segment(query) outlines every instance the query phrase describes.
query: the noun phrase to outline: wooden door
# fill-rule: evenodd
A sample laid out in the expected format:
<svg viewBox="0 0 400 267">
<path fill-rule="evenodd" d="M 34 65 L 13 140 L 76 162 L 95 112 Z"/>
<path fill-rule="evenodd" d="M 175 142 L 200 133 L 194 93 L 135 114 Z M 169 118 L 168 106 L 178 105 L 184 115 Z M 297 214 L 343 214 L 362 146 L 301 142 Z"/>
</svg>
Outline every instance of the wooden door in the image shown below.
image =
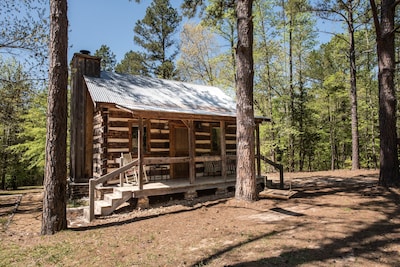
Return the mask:
<svg viewBox="0 0 400 267">
<path fill-rule="evenodd" d="M 177 127 L 179 128 L 175 128 L 175 156 L 178 157 L 189 156 L 189 150 L 188 129 L 185 127 Z M 187 162 L 183 163 L 178 163 L 174 164 L 174 172 L 173 177 L 176 178 L 188 178 L 189 176 L 189 164 L 190 163 Z"/>
</svg>

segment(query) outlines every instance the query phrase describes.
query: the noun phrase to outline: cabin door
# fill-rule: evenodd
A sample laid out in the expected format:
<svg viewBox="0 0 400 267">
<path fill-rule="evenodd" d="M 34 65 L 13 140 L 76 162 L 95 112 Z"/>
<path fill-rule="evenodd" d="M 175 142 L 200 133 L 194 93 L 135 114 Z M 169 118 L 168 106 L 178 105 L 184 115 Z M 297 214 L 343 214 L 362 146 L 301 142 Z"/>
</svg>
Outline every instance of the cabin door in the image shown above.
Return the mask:
<svg viewBox="0 0 400 267">
<path fill-rule="evenodd" d="M 188 129 L 185 127 L 178 127 L 176 128 L 175 129 L 175 155 L 176 157 L 180 157 L 189 156 L 189 150 Z M 189 176 L 189 164 L 190 163 L 187 162 L 183 163 L 178 163 L 174 164 L 174 168 L 172 169 L 174 170 L 173 177 L 176 178 L 188 178 Z"/>
</svg>

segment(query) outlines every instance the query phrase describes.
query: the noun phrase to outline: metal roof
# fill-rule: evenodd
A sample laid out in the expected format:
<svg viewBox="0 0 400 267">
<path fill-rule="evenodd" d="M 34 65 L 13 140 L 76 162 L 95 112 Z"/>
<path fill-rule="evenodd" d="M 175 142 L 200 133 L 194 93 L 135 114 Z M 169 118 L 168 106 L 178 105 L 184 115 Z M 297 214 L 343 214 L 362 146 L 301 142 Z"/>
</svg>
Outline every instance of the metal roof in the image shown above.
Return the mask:
<svg viewBox="0 0 400 267">
<path fill-rule="evenodd" d="M 236 104 L 234 100 L 217 87 L 191 84 L 189 83 L 146 77 L 108 72 L 101 72 L 100 78 L 84 76 L 89 92 L 94 102 L 113 103 L 119 106 L 132 110 L 140 110 L 166 112 L 173 112 L 189 114 L 236 117 Z"/>
</svg>

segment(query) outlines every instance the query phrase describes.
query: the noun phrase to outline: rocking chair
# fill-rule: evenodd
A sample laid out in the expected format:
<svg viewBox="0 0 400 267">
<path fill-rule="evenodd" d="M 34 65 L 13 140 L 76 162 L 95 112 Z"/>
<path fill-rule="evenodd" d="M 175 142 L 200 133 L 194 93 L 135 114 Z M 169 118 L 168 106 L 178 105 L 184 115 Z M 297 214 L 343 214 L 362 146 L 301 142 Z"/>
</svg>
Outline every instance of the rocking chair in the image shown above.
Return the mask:
<svg viewBox="0 0 400 267">
<path fill-rule="evenodd" d="M 126 171 L 125 170 L 125 175 L 124 173 L 126 183 L 134 185 L 138 185 L 139 177 L 139 168 L 138 166 L 134 166 Z M 121 153 L 122 160 L 123 164 L 123 166 L 133 161 L 131 154 L 132 153 Z M 143 172 L 144 182 L 149 182 L 147 175 L 146 168 L 145 164 L 144 166 L 143 164 Z"/>
</svg>

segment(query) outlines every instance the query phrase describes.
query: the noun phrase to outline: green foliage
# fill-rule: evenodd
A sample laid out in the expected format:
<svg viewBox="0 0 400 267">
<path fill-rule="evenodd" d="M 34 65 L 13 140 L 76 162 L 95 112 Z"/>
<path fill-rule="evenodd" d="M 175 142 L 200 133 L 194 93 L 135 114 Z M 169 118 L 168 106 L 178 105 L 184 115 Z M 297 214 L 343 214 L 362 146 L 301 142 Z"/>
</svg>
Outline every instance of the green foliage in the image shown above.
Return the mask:
<svg viewBox="0 0 400 267">
<path fill-rule="evenodd" d="M 30 167 L 31 163 L 24 159 L 21 151 L 14 149 L 29 139 L 23 130 L 33 131 L 46 121 L 44 116 L 34 118 L 37 120 L 34 124 L 26 124 L 25 117 L 28 113 L 32 94 L 32 85 L 28 76 L 23 70 L 22 66 L 14 59 L 2 61 L 0 57 L 0 96 L 2 100 L 0 104 L 0 170 L 1 184 L 2 188 L 9 187 L 15 188 L 15 187 L 26 184 L 40 184 L 43 171 L 43 167 L 36 168 Z M 43 131 L 37 134 L 40 138 L 45 139 L 45 126 Z M 36 148 L 28 145 L 29 149 L 34 149 Z M 44 154 L 43 145 L 40 152 Z M 34 161 L 38 159 L 33 156 Z"/>
<path fill-rule="evenodd" d="M 28 170 L 36 170 L 39 176 L 43 175 L 45 155 L 46 127 L 46 111 L 47 91 L 39 91 L 31 100 L 28 112 L 23 115 L 22 118 L 24 120 L 23 127 L 18 136 L 20 138 L 21 142 L 10 147 L 11 152 L 21 155 L 21 161 L 25 163 Z"/>
<path fill-rule="evenodd" d="M 95 52 L 94 56 L 100 57 L 101 59 L 101 70 L 104 71 L 113 71 L 116 64 L 116 57 L 115 55 L 107 45 L 101 45 L 101 47 L 97 50 Z"/>
<path fill-rule="evenodd" d="M 134 29 L 135 34 L 134 41 L 144 49 L 145 60 L 140 62 L 150 70 L 148 71 L 158 77 L 169 79 L 173 78 L 176 75 L 175 71 L 174 60 L 177 54 L 173 37 L 181 21 L 181 17 L 176 10 L 170 4 L 169 0 L 154 0 L 146 10 L 145 18 L 136 22 Z"/>
<path fill-rule="evenodd" d="M 122 59 L 120 63 L 116 65 L 115 70 L 118 73 L 137 75 L 149 76 L 149 73 L 147 68 L 144 64 L 145 60 L 145 55 L 132 51 L 125 53 L 124 59 Z"/>
<path fill-rule="evenodd" d="M 181 53 L 177 64 L 180 78 L 185 81 L 209 84 L 210 85 L 217 85 L 217 78 L 221 69 L 220 61 L 216 60 L 219 53 L 218 45 L 214 34 L 201 25 L 185 24 L 182 32 L 181 33 L 181 48 L 180 46 Z"/>
</svg>

